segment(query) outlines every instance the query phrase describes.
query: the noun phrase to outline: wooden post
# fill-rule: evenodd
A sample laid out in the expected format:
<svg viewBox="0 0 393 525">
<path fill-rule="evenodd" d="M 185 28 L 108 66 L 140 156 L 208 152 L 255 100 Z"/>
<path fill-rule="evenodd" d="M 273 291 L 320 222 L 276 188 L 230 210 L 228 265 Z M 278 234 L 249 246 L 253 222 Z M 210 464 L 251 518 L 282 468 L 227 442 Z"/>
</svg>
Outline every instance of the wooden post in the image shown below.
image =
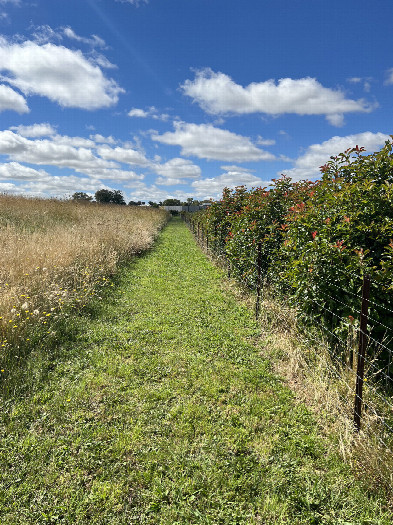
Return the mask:
<svg viewBox="0 0 393 525">
<path fill-rule="evenodd" d="M 356 389 L 354 409 L 354 420 L 355 430 L 359 432 L 361 424 L 362 401 L 364 377 L 364 368 L 365 356 L 368 339 L 368 333 L 367 329 L 368 321 L 368 310 L 370 294 L 370 275 L 365 275 L 363 280 L 362 293 L 362 299 L 360 319 L 360 331 L 357 366 L 356 379 Z"/>
<path fill-rule="evenodd" d="M 257 276 L 257 294 L 255 310 L 256 320 L 258 320 L 260 311 L 261 290 L 261 286 L 262 264 L 262 245 L 261 241 L 258 242 L 257 251 L 257 260 L 256 264 Z"/>
</svg>

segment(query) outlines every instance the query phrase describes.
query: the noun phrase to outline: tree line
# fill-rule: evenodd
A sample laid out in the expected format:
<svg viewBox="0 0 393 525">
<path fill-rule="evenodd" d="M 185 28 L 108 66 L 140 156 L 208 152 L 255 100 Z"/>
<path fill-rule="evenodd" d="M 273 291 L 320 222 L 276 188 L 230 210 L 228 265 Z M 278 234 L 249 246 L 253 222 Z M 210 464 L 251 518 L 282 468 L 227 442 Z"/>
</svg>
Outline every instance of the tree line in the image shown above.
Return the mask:
<svg viewBox="0 0 393 525">
<path fill-rule="evenodd" d="M 126 205 L 123 193 L 119 190 L 101 189 L 95 192 L 94 197 L 84 192 L 75 192 L 71 197 L 72 200 L 82 202 L 96 202 L 102 204 L 109 204 Z M 170 198 L 160 202 L 148 201 L 148 205 L 153 207 L 166 206 L 195 206 L 200 204 L 200 201 L 190 198 L 183 202 L 178 199 Z M 130 200 L 127 205 L 134 206 L 146 205 L 144 201 L 136 201 Z"/>
</svg>

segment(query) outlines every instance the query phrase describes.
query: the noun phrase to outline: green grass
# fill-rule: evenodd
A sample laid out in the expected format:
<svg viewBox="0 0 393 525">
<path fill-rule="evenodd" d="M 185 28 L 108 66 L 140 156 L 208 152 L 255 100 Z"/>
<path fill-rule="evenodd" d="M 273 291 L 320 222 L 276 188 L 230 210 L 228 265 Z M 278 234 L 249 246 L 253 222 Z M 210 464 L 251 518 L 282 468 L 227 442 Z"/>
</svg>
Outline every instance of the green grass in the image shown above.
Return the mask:
<svg viewBox="0 0 393 525">
<path fill-rule="evenodd" d="M 56 349 L 56 365 L 41 375 L 34 368 L 34 354 L 28 367 L 38 379 L 29 394 L 3 403 L 0 442 L 0 520 L 2 525 L 58 523 L 65 524 L 261 524 L 391 524 L 382 495 L 371 493 L 354 478 L 335 450 L 329 449 L 309 411 L 295 401 L 291 392 L 273 372 L 259 339 L 260 328 L 253 319 L 253 313 L 237 302 L 223 287 L 224 274 L 210 263 L 195 244 L 189 232 L 179 220 L 172 220 L 152 251 L 122 270 L 115 286 L 102 303 L 93 303 L 88 312 L 69 321 L 70 336 Z M 42 357 L 37 360 L 42 368 L 45 363 Z"/>
</svg>

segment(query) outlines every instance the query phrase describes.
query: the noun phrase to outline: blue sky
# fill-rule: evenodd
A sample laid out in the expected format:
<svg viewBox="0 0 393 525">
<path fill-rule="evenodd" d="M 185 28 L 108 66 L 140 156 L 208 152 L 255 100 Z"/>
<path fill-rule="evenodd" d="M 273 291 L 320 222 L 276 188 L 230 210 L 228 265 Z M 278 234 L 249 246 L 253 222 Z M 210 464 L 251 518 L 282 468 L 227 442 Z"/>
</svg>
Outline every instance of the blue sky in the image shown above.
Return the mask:
<svg viewBox="0 0 393 525">
<path fill-rule="evenodd" d="M 0 0 L 0 191 L 43 196 L 66 197 L 79 190 L 92 194 L 100 188 L 121 189 L 127 200 L 160 201 L 166 198 L 218 198 L 225 186 L 267 186 L 272 179 L 285 172 L 295 180 L 318 178 L 319 168 L 329 157 L 357 144 L 372 152 L 379 149 L 393 132 L 393 60 L 392 1 L 311 0 L 127 0 Z"/>
</svg>

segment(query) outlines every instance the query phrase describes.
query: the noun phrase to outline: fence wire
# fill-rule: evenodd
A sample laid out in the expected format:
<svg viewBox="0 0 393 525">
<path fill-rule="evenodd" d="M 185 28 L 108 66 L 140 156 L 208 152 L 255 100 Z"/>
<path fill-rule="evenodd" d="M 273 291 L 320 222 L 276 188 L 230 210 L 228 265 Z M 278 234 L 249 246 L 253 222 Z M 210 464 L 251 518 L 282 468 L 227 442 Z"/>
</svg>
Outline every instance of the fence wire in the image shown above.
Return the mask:
<svg viewBox="0 0 393 525">
<path fill-rule="evenodd" d="M 303 344 L 310 350 L 303 355 L 302 364 L 312 374 L 315 369 L 315 359 L 322 357 L 317 355 L 321 345 L 321 331 L 323 335 L 323 346 L 327 351 L 324 367 L 344 388 L 345 392 L 336 391 L 348 417 L 358 417 L 361 422 L 362 435 L 370 436 L 386 451 L 385 457 L 389 457 L 393 448 L 393 378 L 391 374 L 393 349 L 393 328 L 386 323 L 385 318 L 393 313 L 392 309 L 371 297 L 366 301 L 370 310 L 367 316 L 367 330 L 361 329 L 362 287 L 363 276 L 359 268 L 359 274 L 350 271 L 355 289 L 342 288 L 343 278 L 348 275 L 347 269 L 339 269 L 344 275 L 324 279 L 324 291 L 318 295 L 324 302 L 311 297 L 310 303 L 314 304 L 312 315 L 314 328 L 309 324 L 300 329 Z M 216 236 L 209 235 L 201 223 L 197 226 L 188 218 L 183 217 L 202 249 L 227 268 L 228 276 L 233 277 L 249 290 L 256 294 L 256 312 L 258 316 L 258 303 L 261 299 L 261 290 L 258 286 L 258 278 L 257 255 L 255 260 L 254 271 L 250 274 L 244 274 L 227 256 L 224 243 Z M 362 408 L 359 412 L 355 401 L 358 396 L 354 388 L 360 381 L 363 389 L 360 398 Z M 362 337 L 367 343 L 364 355 L 359 355 L 359 341 Z M 321 320 L 322 314 L 327 314 L 326 319 L 331 319 L 331 326 Z M 351 312 L 346 318 L 339 314 L 343 308 Z M 359 362 L 363 359 L 364 372 L 359 371 Z M 376 335 L 376 325 L 383 336 Z M 345 301 L 345 297 L 351 297 L 350 303 Z M 318 336 L 312 335 L 318 331 Z"/>
</svg>

